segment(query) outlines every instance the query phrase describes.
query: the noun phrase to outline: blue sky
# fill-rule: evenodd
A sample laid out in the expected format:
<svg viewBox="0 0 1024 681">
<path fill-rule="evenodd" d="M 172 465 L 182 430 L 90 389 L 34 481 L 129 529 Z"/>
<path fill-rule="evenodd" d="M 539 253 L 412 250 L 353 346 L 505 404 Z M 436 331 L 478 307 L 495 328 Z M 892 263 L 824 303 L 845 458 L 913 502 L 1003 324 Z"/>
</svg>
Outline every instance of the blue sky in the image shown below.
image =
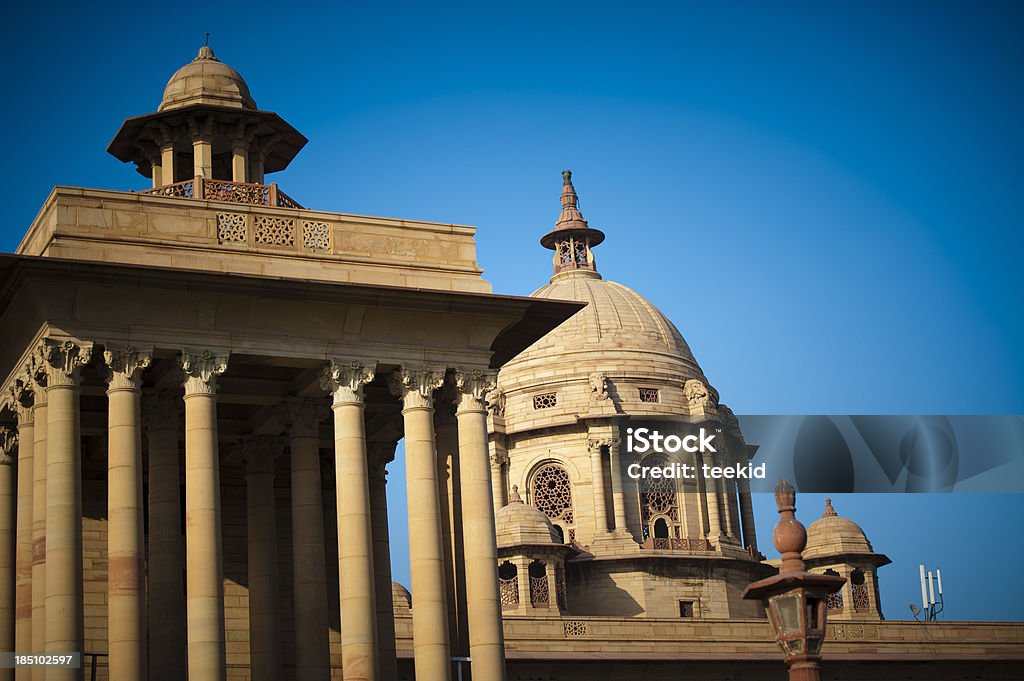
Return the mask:
<svg viewBox="0 0 1024 681">
<path fill-rule="evenodd" d="M 280 114 L 312 140 L 290 169 L 274 178 L 299 202 L 318 209 L 476 224 L 480 262 L 497 292 L 526 295 L 549 277 L 550 257 L 536 242 L 557 218 L 561 168 L 572 167 L 584 215 L 609 236 L 596 253 L 602 275 L 638 289 L 676 322 L 724 400 L 738 413 L 1024 413 L 1024 277 L 1021 273 L 1024 135 L 1019 74 L 1024 63 L 1024 10 L 1019 3 L 632 3 L 558 3 L 478 5 L 371 3 L 208 5 L 169 17 L 164 5 L 11 7 L 3 43 L 6 101 L 0 248 L 12 251 L 53 184 L 139 190 L 147 181 L 103 151 L 123 118 L 155 110 L 167 77 L 193 56 L 207 30 L 217 55 L 243 73 L 259 106 Z M 880 571 L 886 615 L 902 618 L 915 597 L 917 562 L 939 563 L 952 598 L 946 614 L 962 619 L 1023 618 L 1024 591 L 1017 573 L 1024 550 L 1014 519 L 1024 510 L 1021 496 L 898 496 L 836 499 L 838 512 L 855 518 L 897 563 Z M 401 517 L 401 461 L 392 472 L 393 521 Z M 775 518 L 768 498 L 758 500 L 762 544 Z M 805 522 L 820 516 L 822 501 L 810 496 L 798 503 Z M 973 579 L 977 552 L 992 551 L 984 580 Z M 397 546 L 396 575 L 408 584 L 406 554 Z"/>
</svg>

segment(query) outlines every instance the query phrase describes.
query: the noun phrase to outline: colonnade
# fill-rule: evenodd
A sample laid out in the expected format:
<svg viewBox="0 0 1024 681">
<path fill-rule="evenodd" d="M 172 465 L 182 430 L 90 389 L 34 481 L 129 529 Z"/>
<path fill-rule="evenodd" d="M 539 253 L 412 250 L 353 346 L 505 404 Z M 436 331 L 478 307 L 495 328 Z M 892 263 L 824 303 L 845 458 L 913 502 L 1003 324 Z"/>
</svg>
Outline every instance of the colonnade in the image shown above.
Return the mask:
<svg viewBox="0 0 1024 681">
<path fill-rule="evenodd" d="M 99 366 L 107 379 L 108 423 L 108 522 L 107 526 L 109 675 L 112 681 L 225 681 L 226 650 L 217 383 L 228 367 L 228 353 L 185 349 L 178 358 L 183 390 L 142 393 L 142 373 L 152 363 L 152 350 L 106 346 Z M 18 429 L 2 430 L 0 465 L 0 648 L 22 652 L 82 652 L 84 643 L 82 499 L 79 400 L 81 367 L 91 361 L 91 345 L 45 338 L 9 391 Z M 345 681 L 392 681 L 397 676 L 384 488 L 386 463 L 394 457 L 394 444 L 366 443 L 364 387 L 375 378 L 376 364 L 358 361 L 329 361 L 322 370 L 321 385 L 331 395 L 336 479 L 343 665 Z M 390 376 L 389 389 L 401 401 L 406 447 L 413 604 L 413 641 L 417 679 L 450 680 L 449 602 L 443 544 L 433 398 L 447 376 L 445 368 L 403 366 Z M 494 384 L 493 371 L 454 372 L 465 555 L 465 603 L 472 671 L 476 681 L 504 681 L 505 671 L 484 395 Z M 296 667 L 298 681 L 327 681 L 330 677 L 326 578 L 318 425 L 327 414 L 318 400 L 287 398 L 280 409 L 290 451 Z M 281 679 L 274 460 L 284 449 L 280 438 L 244 437 L 240 448 L 246 471 L 251 679 Z M 81 668 L 19 669 L 17 679 L 81 680 Z M 179 460 L 180 412 L 184 411 L 185 545 L 180 541 Z M 149 442 L 148 561 L 144 529 L 142 436 Z"/>
</svg>

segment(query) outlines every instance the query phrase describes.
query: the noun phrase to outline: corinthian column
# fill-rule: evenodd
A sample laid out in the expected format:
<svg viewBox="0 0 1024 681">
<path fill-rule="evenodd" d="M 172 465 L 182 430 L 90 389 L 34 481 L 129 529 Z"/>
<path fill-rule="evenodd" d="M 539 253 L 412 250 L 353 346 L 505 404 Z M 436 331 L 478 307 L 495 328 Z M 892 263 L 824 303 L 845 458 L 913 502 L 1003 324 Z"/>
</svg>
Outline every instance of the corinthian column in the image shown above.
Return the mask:
<svg viewBox="0 0 1024 681">
<path fill-rule="evenodd" d="M 445 370 L 426 367 L 415 369 L 403 367 L 391 375 L 390 386 L 393 393 L 402 399 L 405 437 L 412 593 L 415 674 L 417 678 L 444 681 L 450 681 L 450 654 L 445 593 L 445 579 L 432 401 L 433 392 L 443 384 Z"/>
<path fill-rule="evenodd" d="M 43 360 L 43 346 L 39 346 L 33 356 L 30 370 L 34 388 L 33 420 L 34 424 L 33 463 L 31 578 L 31 652 L 44 652 L 46 625 L 45 621 L 46 515 L 46 467 L 48 411 L 46 387 L 47 383 L 47 374 Z M 31 680 L 36 681 L 45 681 L 46 668 L 37 666 L 31 669 Z"/>
<path fill-rule="evenodd" d="M 374 379 L 375 365 L 365 366 L 358 362 L 331 361 L 324 368 L 321 380 L 322 387 L 331 393 L 334 420 L 338 529 L 343 668 L 346 681 L 372 681 L 378 678 L 378 650 L 372 537 L 366 444 L 363 416 L 364 406 L 363 387 Z"/>
<path fill-rule="evenodd" d="M 248 551 L 247 572 L 249 590 L 250 656 L 250 672 L 252 681 L 277 681 L 281 674 L 281 663 L 278 596 L 277 533 L 274 492 L 274 460 L 283 450 L 283 445 L 276 438 L 257 436 L 243 439 L 241 445 L 242 457 L 246 470 L 247 546 Z"/>
<path fill-rule="evenodd" d="M 227 354 L 218 355 L 208 350 L 196 351 L 183 350 L 180 360 L 184 372 L 185 432 L 186 532 L 186 557 L 187 645 L 189 681 L 224 681 L 226 671 L 219 464 L 216 399 L 216 380 L 227 368 Z"/>
<path fill-rule="evenodd" d="M 108 628 L 109 672 L 111 679 L 137 679 L 143 681 L 147 678 L 146 649 L 145 555 L 143 517 L 141 422 L 141 373 L 151 362 L 151 351 L 141 351 L 134 348 L 108 348 L 103 353 L 108 372 Z"/>
<path fill-rule="evenodd" d="M 305 400 L 293 399 L 286 403 L 283 410 L 288 429 L 290 446 L 293 560 L 293 595 L 294 601 L 296 681 L 328 681 L 330 674 L 329 628 L 327 602 L 324 529 L 318 431 L 320 422 L 326 415 L 326 407 L 318 400 Z"/>
<path fill-rule="evenodd" d="M 18 453 L 16 543 L 15 626 L 15 638 L 13 651 L 32 652 L 32 547 L 34 440 L 34 411 L 32 407 L 34 396 L 31 386 L 31 381 L 27 376 L 16 380 L 12 390 L 13 403 L 18 417 Z M 16 671 L 17 681 L 25 681 L 31 677 L 31 668 L 21 668 Z"/>
<path fill-rule="evenodd" d="M 738 480 L 739 492 L 739 505 L 741 520 L 743 546 L 753 551 L 755 557 L 757 554 L 757 544 L 756 533 L 749 480 L 744 478 Z"/>
<path fill-rule="evenodd" d="M 182 681 L 186 675 L 186 641 L 185 600 L 182 569 L 184 561 L 182 541 L 180 497 L 179 436 L 182 400 L 179 391 L 166 390 L 145 395 L 142 401 L 145 426 L 149 447 L 148 477 L 149 487 L 149 517 L 148 624 L 149 651 L 148 656 L 150 681 Z"/>
<path fill-rule="evenodd" d="M 709 527 L 707 533 L 708 539 L 715 541 L 719 539 L 722 533 L 722 528 L 719 510 L 719 505 L 718 480 L 713 478 L 709 478 L 704 481 L 705 489 L 706 505 L 708 513 L 708 521 Z M 703 464 L 710 467 L 714 465 L 714 460 L 711 454 L 706 454 L 703 460 Z M 702 463 L 698 454 L 698 466 Z"/>
<path fill-rule="evenodd" d="M 0 650 L 15 651 L 15 593 L 16 571 L 15 531 L 16 515 L 16 487 L 18 456 L 18 432 L 15 426 L 5 423 L 0 425 Z M 13 669 L 2 669 L 0 673 L 0 680 L 7 681 L 13 678 Z"/>
<path fill-rule="evenodd" d="M 393 600 L 386 488 L 387 464 L 394 460 L 397 442 L 371 442 L 369 446 L 369 475 L 372 531 L 374 543 L 374 559 L 375 573 L 378 647 L 380 652 L 379 667 L 381 680 L 386 681 L 397 679 L 397 667 Z"/>
<path fill-rule="evenodd" d="M 496 382 L 495 373 L 478 371 L 463 372 L 456 372 L 456 384 L 459 390 L 457 411 L 459 451 L 467 609 L 472 677 L 477 681 L 505 681 L 505 660 L 498 576 L 494 508 L 490 475 L 486 412 L 484 395 Z"/>
<path fill-rule="evenodd" d="M 69 340 L 61 341 L 46 338 L 44 345 L 48 379 L 47 395 L 48 407 L 47 425 L 46 504 L 46 653 L 56 653 L 83 650 L 84 639 L 82 504 L 79 399 L 80 367 L 91 359 L 91 347 L 81 345 Z M 71 680 L 80 676 L 80 670 L 58 667 L 48 669 L 47 681 Z"/>
<path fill-rule="evenodd" d="M 614 532 L 619 535 L 628 533 L 628 529 L 625 512 L 624 493 L 622 487 L 622 475 L 620 454 L 619 450 L 620 446 L 618 441 L 613 441 L 609 447 L 610 461 L 610 469 L 614 523 Z"/>
<path fill-rule="evenodd" d="M 595 514 L 595 540 L 608 534 L 607 511 L 604 480 L 604 472 L 602 458 L 602 447 L 606 445 L 612 447 L 609 439 L 588 439 L 587 445 L 591 460 L 593 499 Z"/>
</svg>

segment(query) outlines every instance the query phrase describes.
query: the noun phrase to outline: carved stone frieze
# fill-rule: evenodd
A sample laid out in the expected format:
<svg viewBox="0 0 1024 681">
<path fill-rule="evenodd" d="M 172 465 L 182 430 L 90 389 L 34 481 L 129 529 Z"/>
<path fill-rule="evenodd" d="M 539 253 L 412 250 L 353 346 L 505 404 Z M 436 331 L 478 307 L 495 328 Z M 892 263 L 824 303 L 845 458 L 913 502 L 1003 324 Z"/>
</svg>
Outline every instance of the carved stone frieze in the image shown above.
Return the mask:
<svg viewBox="0 0 1024 681">
<path fill-rule="evenodd" d="M 142 385 L 142 372 L 152 364 L 152 350 L 141 350 L 132 346 L 116 347 L 109 346 L 104 349 L 103 358 L 107 382 L 110 390 L 140 390 Z"/>
<path fill-rule="evenodd" d="M 375 378 L 376 363 L 365 365 L 357 360 L 347 361 L 331 360 L 324 366 L 320 379 L 321 387 L 331 393 L 334 405 L 354 402 L 363 403 L 364 386 Z"/>
<path fill-rule="evenodd" d="M 207 349 L 195 350 L 183 349 L 179 358 L 182 369 L 185 375 L 184 386 L 186 396 L 197 394 L 216 394 L 216 379 L 226 371 L 228 364 L 228 353 L 220 353 Z"/>
<path fill-rule="evenodd" d="M 146 390 L 142 399 L 142 414 L 144 428 L 151 431 L 164 430 L 175 430 L 179 428 L 182 402 L 182 397 L 180 392 L 176 390 Z"/>
<path fill-rule="evenodd" d="M 457 369 L 455 373 L 455 384 L 459 392 L 458 401 L 458 407 L 460 411 L 471 410 L 485 410 L 487 396 L 496 388 L 497 378 L 497 373 L 493 371 L 480 369 L 462 370 Z"/>
<path fill-rule="evenodd" d="M 321 399 L 291 397 L 285 400 L 279 407 L 279 416 L 291 435 L 310 436 L 316 435 L 320 423 L 327 418 L 329 411 L 327 404 Z"/>
<path fill-rule="evenodd" d="M 5 423 L 0 423 L 0 465 L 10 465 L 12 466 L 17 464 L 18 439 L 18 433 L 13 424 Z"/>
<path fill-rule="evenodd" d="M 63 386 L 78 386 L 81 367 L 89 362 L 92 356 L 92 344 L 81 344 L 69 339 L 64 340 L 49 338 L 44 338 L 41 355 L 42 367 L 46 374 L 46 387 Z"/>
<path fill-rule="evenodd" d="M 412 368 L 403 366 L 391 374 L 389 378 L 389 386 L 392 394 L 402 399 L 404 408 L 424 408 L 432 406 L 432 396 L 434 391 L 442 386 L 445 376 L 445 369 L 427 366 Z"/>
</svg>

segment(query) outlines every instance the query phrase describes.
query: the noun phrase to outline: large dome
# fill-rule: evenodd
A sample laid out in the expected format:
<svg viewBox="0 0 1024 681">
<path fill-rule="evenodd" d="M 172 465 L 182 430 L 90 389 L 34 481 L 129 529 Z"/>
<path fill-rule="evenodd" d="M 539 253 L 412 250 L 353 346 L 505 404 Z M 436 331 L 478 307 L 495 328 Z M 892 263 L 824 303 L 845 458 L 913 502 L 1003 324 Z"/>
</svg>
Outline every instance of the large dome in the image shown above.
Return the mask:
<svg viewBox="0 0 1024 681">
<path fill-rule="evenodd" d="M 501 548 L 513 546 L 563 544 L 554 526 L 545 514 L 533 506 L 525 504 L 517 494 L 510 503 L 497 511 L 495 519 L 497 547 Z"/>
<path fill-rule="evenodd" d="M 863 530 L 853 521 L 838 515 L 828 498 L 824 515 L 809 526 L 807 530 L 807 542 L 803 555 L 804 559 L 810 560 L 818 558 L 852 554 L 874 554 L 873 549 Z"/>
<path fill-rule="evenodd" d="M 216 58 L 211 48 L 204 46 L 192 62 L 182 67 L 171 77 L 165 89 L 161 103 L 158 109 L 160 112 L 197 104 L 212 105 L 239 109 L 256 110 L 257 106 L 250 94 L 247 84 L 237 71 Z"/>
</svg>

